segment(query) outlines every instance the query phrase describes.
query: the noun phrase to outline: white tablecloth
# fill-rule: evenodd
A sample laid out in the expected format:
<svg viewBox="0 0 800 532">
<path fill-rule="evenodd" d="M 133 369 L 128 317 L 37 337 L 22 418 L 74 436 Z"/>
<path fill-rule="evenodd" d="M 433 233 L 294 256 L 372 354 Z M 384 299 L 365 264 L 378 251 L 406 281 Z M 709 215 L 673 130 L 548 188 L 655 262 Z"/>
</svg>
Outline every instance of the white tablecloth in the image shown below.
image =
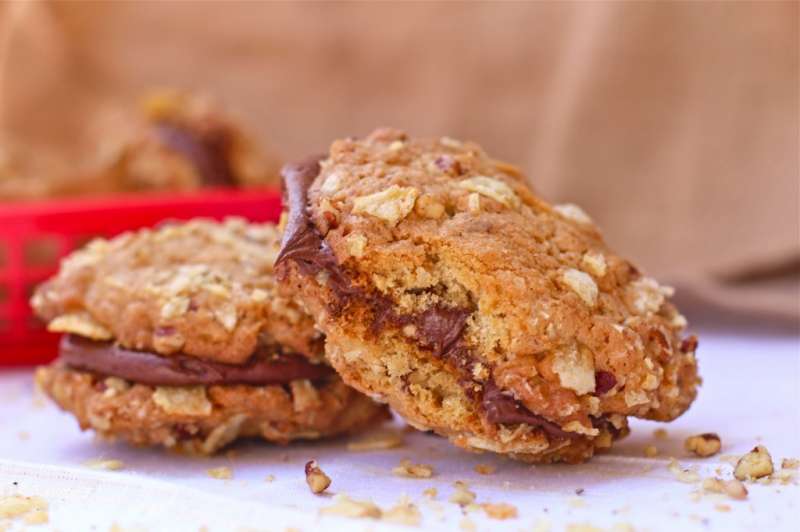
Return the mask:
<svg viewBox="0 0 800 532">
<path fill-rule="evenodd" d="M 566 530 L 570 525 L 587 524 L 600 528 L 629 525 L 636 530 L 798 530 L 800 490 L 797 483 L 748 484 L 749 497 L 741 502 L 721 495 L 692 496 L 700 485 L 680 482 L 667 467 L 670 457 L 676 457 L 684 468 L 696 467 L 703 478 L 716 475 L 720 466 L 723 478 L 730 478 L 732 467 L 722 456 L 702 459 L 688 457 L 681 447 L 687 435 L 714 431 L 723 438 L 723 455 L 739 455 L 760 443 L 768 448 L 779 470 L 781 458 L 800 456 L 800 338 L 741 336 L 708 333 L 703 335 L 698 353 L 705 383 L 693 408 L 679 420 L 666 426 L 668 438 L 659 440 L 652 433 L 660 424 L 634 421 L 631 435 L 611 452 L 582 465 L 529 466 L 487 454 L 472 454 L 456 449 L 439 437 L 418 433 L 404 433 L 405 445 L 395 449 L 369 452 L 348 452 L 345 440 L 282 447 L 247 443 L 235 447 L 235 453 L 204 460 L 95 441 L 91 434 L 79 432 L 72 418 L 34 397 L 30 371 L 0 371 L 0 497 L 16 493 L 43 497 L 49 504 L 49 524 L 37 528 L 60 530 L 107 530 L 115 524 L 126 530 L 248 530 L 283 530 L 289 527 L 311 531 L 346 528 L 358 530 L 409 529 L 370 519 L 355 520 L 318 515 L 318 508 L 334 504 L 330 496 L 313 496 L 306 487 L 303 465 L 314 457 L 333 480 L 330 492 L 373 501 L 386 510 L 405 493 L 419 507 L 424 527 L 436 530 L 475 526 L 479 530 Z M 464 480 L 477 495 L 477 503 L 509 503 L 518 508 L 518 518 L 501 521 L 489 519 L 482 510 L 465 511 L 448 500 L 456 480 Z M 395 477 L 390 470 L 404 458 L 433 465 L 436 474 L 430 480 Z M 101 457 L 121 460 L 125 467 L 117 472 L 88 469 L 86 462 Z M 234 477 L 227 481 L 209 477 L 208 469 L 228 465 Z M 479 464 L 495 465 L 496 473 L 482 476 L 472 469 Z M 655 458 L 644 457 L 643 448 L 652 443 L 660 452 Z M 431 502 L 422 490 L 436 486 L 439 495 Z M 16 520 L 10 529 L 35 528 Z"/>
</svg>

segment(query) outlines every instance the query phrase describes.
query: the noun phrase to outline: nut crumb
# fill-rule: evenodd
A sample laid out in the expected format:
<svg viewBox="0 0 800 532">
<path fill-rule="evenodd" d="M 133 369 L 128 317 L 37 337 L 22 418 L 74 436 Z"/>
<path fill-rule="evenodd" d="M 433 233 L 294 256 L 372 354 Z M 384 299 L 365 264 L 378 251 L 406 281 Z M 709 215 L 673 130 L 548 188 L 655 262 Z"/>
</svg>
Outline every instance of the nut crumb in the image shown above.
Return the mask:
<svg viewBox="0 0 800 532">
<path fill-rule="evenodd" d="M 384 512 L 382 520 L 410 526 L 418 526 L 421 521 L 421 514 L 419 510 L 407 497 L 403 496 L 398 501 L 395 506 Z"/>
<path fill-rule="evenodd" d="M 357 452 L 361 452 L 377 450 L 383 450 L 401 447 L 404 443 L 403 434 L 395 430 L 384 430 L 371 433 L 357 440 L 346 443 L 348 451 Z"/>
<path fill-rule="evenodd" d="M 796 469 L 800 468 L 800 459 L 790 458 L 784 458 L 781 463 L 781 469 Z"/>
<path fill-rule="evenodd" d="M 708 457 L 717 454 L 721 448 L 721 441 L 719 436 L 715 433 L 704 433 L 697 435 L 691 436 L 686 439 L 684 443 L 684 448 L 689 452 L 701 457 Z"/>
<path fill-rule="evenodd" d="M 338 494 L 334 496 L 334 505 L 320 509 L 320 514 L 336 515 L 354 518 L 371 518 L 376 519 L 381 517 L 382 513 L 379 507 L 370 501 L 360 501 L 352 499 L 345 494 Z"/>
<path fill-rule="evenodd" d="M 468 485 L 462 481 L 456 481 L 454 485 L 456 489 L 450 497 L 449 501 L 457 504 L 463 507 L 474 502 L 476 498 L 476 494 L 468 489 Z"/>
<path fill-rule="evenodd" d="M 111 459 L 97 458 L 86 461 L 84 465 L 92 469 L 98 470 L 102 470 L 115 471 L 120 470 L 124 468 L 124 464 L 121 460 Z"/>
<path fill-rule="evenodd" d="M 400 465 L 392 469 L 392 473 L 398 476 L 410 478 L 429 478 L 433 476 L 434 471 L 432 466 L 427 464 L 413 464 L 408 458 L 401 461 Z"/>
<path fill-rule="evenodd" d="M 477 464 L 474 468 L 475 472 L 482 475 L 491 475 L 496 471 L 496 467 L 492 465 L 488 464 Z"/>
<path fill-rule="evenodd" d="M 673 473 L 677 480 L 687 483 L 694 483 L 700 481 L 700 477 L 696 471 L 689 470 L 687 469 L 683 469 L 677 461 L 673 458 L 669 461 L 668 467 L 669 471 Z"/>
<path fill-rule="evenodd" d="M 769 476 L 773 473 L 774 469 L 771 457 L 766 447 L 759 445 L 740 458 L 735 467 L 734 472 L 735 478 L 739 480 L 751 480 Z"/>
<path fill-rule="evenodd" d="M 214 468 L 207 470 L 207 474 L 211 477 L 217 479 L 231 479 L 233 476 L 232 470 L 228 467 L 224 466 L 222 467 Z"/>
<path fill-rule="evenodd" d="M 655 429 L 653 432 L 653 436 L 658 439 L 665 439 L 668 437 L 668 433 L 666 429 L 660 428 L 659 429 Z"/>
<path fill-rule="evenodd" d="M 331 479 L 319 467 L 316 460 L 310 460 L 305 465 L 305 469 L 306 481 L 312 493 L 319 494 L 325 491 L 331 485 Z"/>
<path fill-rule="evenodd" d="M 498 503 L 494 504 L 490 503 L 485 503 L 481 505 L 487 516 L 493 519 L 502 520 L 517 518 L 518 514 L 517 508 L 511 504 L 503 503 Z"/>
<path fill-rule="evenodd" d="M 433 487 L 431 487 L 424 490 L 423 491 L 423 495 L 428 498 L 432 500 L 436 498 L 438 496 L 438 492 L 437 488 Z"/>
<path fill-rule="evenodd" d="M 644 455 L 649 458 L 653 458 L 657 456 L 659 451 L 658 450 L 656 446 L 652 445 L 647 445 L 644 449 Z"/>
</svg>

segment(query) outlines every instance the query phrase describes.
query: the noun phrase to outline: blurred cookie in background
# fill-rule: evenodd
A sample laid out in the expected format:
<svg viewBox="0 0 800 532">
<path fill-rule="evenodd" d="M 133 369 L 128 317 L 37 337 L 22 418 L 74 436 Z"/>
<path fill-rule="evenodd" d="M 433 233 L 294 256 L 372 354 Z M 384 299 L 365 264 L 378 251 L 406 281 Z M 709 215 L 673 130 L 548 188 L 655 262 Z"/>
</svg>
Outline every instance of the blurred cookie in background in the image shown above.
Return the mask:
<svg viewBox="0 0 800 532">
<path fill-rule="evenodd" d="M 167 89 L 148 92 L 133 112 L 114 109 L 99 123 L 94 124 L 86 134 L 95 140 L 96 152 L 70 165 L 42 164 L 33 172 L 25 162 L 34 156 L 29 152 L 19 152 L 13 157 L 7 154 L 5 165 L 0 159 L 0 198 L 6 200 L 113 193 L 193 190 L 208 187 L 277 186 L 280 159 L 261 148 L 226 111 L 210 97 L 179 90 Z"/>
</svg>

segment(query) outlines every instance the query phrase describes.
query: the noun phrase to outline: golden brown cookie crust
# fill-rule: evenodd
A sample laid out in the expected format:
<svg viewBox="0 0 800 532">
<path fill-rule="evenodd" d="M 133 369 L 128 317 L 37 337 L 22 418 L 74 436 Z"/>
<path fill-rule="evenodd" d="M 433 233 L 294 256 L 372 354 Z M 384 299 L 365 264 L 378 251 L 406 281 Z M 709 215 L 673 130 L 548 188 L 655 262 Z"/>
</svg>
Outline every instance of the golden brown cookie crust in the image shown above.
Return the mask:
<svg viewBox="0 0 800 532">
<path fill-rule="evenodd" d="M 683 338 L 686 321 L 668 301 L 671 290 L 640 274 L 630 263 L 611 252 L 590 219 L 577 206 L 552 206 L 535 196 L 513 167 L 490 159 L 477 145 L 447 138 L 415 140 L 396 130 L 378 130 L 363 140 L 336 141 L 307 194 L 312 231 L 322 238 L 322 252 L 328 253 L 336 271 L 291 258 L 291 234 L 287 236 L 277 273 L 296 291 L 327 336 L 326 356 L 345 381 L 360 390 L 384 398 L 412 424 L 448 435 L 457 445 L 511 454 L 530 461 L 584 459 L 627 430 L 626 415 L 669 421 L 682 413 L 693 402 L 699 382 L 694 355 L 696 340 Z M 486 403 L 487 385 L 536 416 L 531 423 L 490 421 Z M 457 330 L 437 343 L 430 333 L 445 321 Z"/>
<path fill-rule="evenodd" d="M 282 444 L 299 439 L 315 439 L 343 434 L 378 424 L 389 417 L 387 409 L 343 384 L 338 378 L 315 384 L 305 380 L 292 382 L 286 386 L 276 385 L 267 386 L 223 385 L 184 387 L 154 387 L 72 370 L 57 363 L 37 370 L 35 383 L 63 409 L 74 414 L 83 430 L 93 430 L 104 439 L 121 439 L 138 446 L 156 445 L 193 454 L 210 454 L 239 438 L 258 438 Z"/>
<path fill-rule="evenodd" d="M 63 260 L 59 273 L 37 289 L 31 301 L 35 313 L 48 323 L 51 331 L 75 334 L 96 340 L 115 340 L 124 347 L 166 355 L 181 353 L 203 359 L 235 364 L 246 361 L 260 343 L 276 344 L 313 358 L 321 357 L 321 337 L 310 318 L 291 298 L 278 294 L 273 276 L 273 263 L 279 247 L 280 233 L 273 224 L 250 224 L 239 218 L 230 218 L 221 223 L 202 219 L 124 234 L 110 240 L 98 239 Z"/>
</svg>

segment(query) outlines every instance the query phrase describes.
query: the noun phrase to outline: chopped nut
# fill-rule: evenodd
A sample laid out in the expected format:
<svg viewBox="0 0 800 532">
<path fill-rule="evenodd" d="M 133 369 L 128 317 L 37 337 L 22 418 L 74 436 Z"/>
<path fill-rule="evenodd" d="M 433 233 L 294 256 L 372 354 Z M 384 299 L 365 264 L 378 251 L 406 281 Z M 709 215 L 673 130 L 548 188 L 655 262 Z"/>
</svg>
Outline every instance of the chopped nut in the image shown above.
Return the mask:
<svg viewBox="0 0 800 532">
<path fill-rule="evenodd" d="M 398 476 L 413 478 L 429 478 L 433 476 L 433 466 L 426 464 L 412 464 L 410 460 L 405 459 L 401 461 L 400 465 L 392 469 L 392 473 Z"/>
<path fill-rule="evenodd" d="M 651 458 L 656 457 L 658 454 L 658 450 L 656 446 L 652 445 L 647 445 L 644 449 L 644 454 L 646 457 Z"/>
<path fill-rule="evenodd" d="M 306 481 L 312 493 L 317 494 L 324 492 L 331 485 L 331 480 L 319 467 L 315 459 L 305 463 L 305 469 Z"/>
<path fill-rule="evenodd" d="M 476 494 L 468 489 L 467 484 L 461 481 L 456 481 L 454 485 L 456 489 L 449 499 L 449 501 L 457 504 L 461 506 L 465 506 L 474 502 L 476 498 Z"/>
<path fill-rule="evenodd" d="M 298 413 L 317 408 L 322 405 L 322 401 L 316 388 L 308 379 L 292 380 L 290 385 L 293 401 L 293 410 Z"/>
<path fill-rule="evenodd" d="M 561 280 L 568 286 L 583 300 L 585 304 L 591 307 L 595 306 L 597 302 L 598 288 L 592 277 L 582 271 L 571 268 L 567 268 L 561 275 Z"/>
<path fill-rule="evenodd" d="M 160 315 L 162 319 L 169 319 L 179 317 L 185 314 L 188 310 L 191 302 L 189 297 L 183 296 L 175 296 L 165 302 L 160 309 Z"/>
<path fill-rule="evenodd" d="M 762 478 L 772 474 L 774 470 L 772 460 L 770 454 L 764 446 L 758 445 L 752 450 L 740 458 L 735 467 L 734 472 L 735 478 L 739 480 L 749 480 Z"/>
<path fill-rule="evenodd" d="M 694 471 L 681 468 L 680 464 L 674 458 L 669 461 L 668 468 L 679 481 L 689 483 L 694 483 L 700 481 L 699 475 Z"/>
<path fill-rule="evenodd" d="M 788 458 L 784 458 L 781 463 L 782 469 L 796 469 L 800 468 L 800 459 Z"/>
<path fill-rule="evenodd" d="M 207 474 L 211 477 L 217 479 L 231 479 L 233 476 L 232 470 L 228 467 L 224 466 L 222 467 L 214 468 L 207 470 Z"/>
<path fill-rule="evenodd" d="M 574 204 L 568 203 L 553 206 L 553 209 L 562 216 L 577 223 L 589 225 L 593 223 L 592 220 L 582 208 Z"/>
<path fill-rule="evenodd" d="M 103 394 L 106 397 L 113 397 L 119 394 L 124 392 L 130 388 L 130 384 L 126 381 L 120 378 L 116 377 L 108 377 L 103 381 L 106 388 Z"/>
<path fill-rule="evenodd" d="M 474 470 L 481 475 L 491 475 L 496 471 L 496 467 L 492 465 L 486 464 L 479 464 L 474 467 Z"/>
<path fill-rule="evenodd" d="M 554 372 L 558 375 L 561 386 L 573 390 L 579 395 L 587 394 L 594 391 L 596 386 L 595 370 L 593 358 L 591 352 L 585 348 L 579 348 L 573 345 L 568 349 L 556 352 L 553 359 L 552 368 Z"/>
<path fill-rule="evenodd" d="M 360 501 L 354 500 L 344 494 L 338 494 L 334 496 L 334 506 L 324 507 L 319 510 L 321 514 L 337 515 L 346 517 L 357 518 L 380 518 L 382 514 L 380 508 L 370 501 Z"/>
<path fill-rule="evenodd" d="M 684 442 L 684 446 L 686 450 L 700 457 L 708 457 L 717 454 L 721 448 L 721 441 L 719 437 L 716 433 L 705 433 L 688 437 Z"/>
<path fill-rule="evenodd" d="M 65 314 L 57 317 L 48 323 L 47 330 L 51 332 L 76 334 L 83 337 L 95 340 L 110 340 L 113 336 L 111 332 L 105 327 L 94 320 L 88 313 L 81 312 L 77 313 Z"/>
<path fill-rule="evenodd" d="M 383 450 L 395 448 L 402 446 L 404 442 L 402 433 L 394 430 L 383 430 L 373 432 L 355 441 L 348 442 L 347 449 L 354 452 L 360 452 L 378 450 Z"/>
<path fill-rule="evenodd" d="M 489 518 L 501 520 L 515 518 L 519 515 L 516 507 L 510 504 L 502 503 L 493 504 L 491 503 L 485 503 L 481 505 Z"/>
<path fill-rule="evenodd" d="M 392 184 L 388 189 L 365 196 L 357 197 L 353 200 L 353 206 L 352 213 L 357 214 L 367 214 L 382 219 L 390 225 L 395 226 L 410 213 L 420 192 L 415 187 L 400 187 Z"/>
<path fill-rule="evenodd" d="M 361 258 L 364 254 L 367 243 L 367 238 L 363 234 L 353 233 L 346 237 L 347 250 L 350 256 L 357 258 Z"/>
<path fill-rule="evenodd" d="M 479 213 L 481 209 L 480 202 L 480 195 L 475 192 L 468 194 L 468 208 L 469 212 L 474 214 Z"/>
<path fill-rule="evenodd" d="M 605 258 L 600 252 L 587 252 L 582 259 L 582 265 L 592 274 L 599 278 L 603 277 L 606 273 L 607 269 Z"/>
<path fill-rule="evenodd" d="M 173 414 L 196 416 L 206 416 L 211 414 L 213 406 L 207 398 L 205 386 L 187 386 L 183 387 L 157 386 L 152 396 L 153 401 L 163 410 L 168 413 Z"/>
<path fill-rule="evenodd" d="M 461 188 L 471 192 L 475 192 L 495 200 L 509 208 L 516 208 L 520 206 L 521 201 L 514 190 L 504 182 L 495 178 L 484 176 L 475 176 L 461 181 L 457 184 Z"/>
<path fill-rule="evenodd" d="M 331 195 L 337 192 L 341 186 L 342 180 L 342 176 L 337 173 L 330 173 L 325 179 L 320 187 L 321 192 L 326 195 Z"/>
<path fill-rule="evenodd" d="M 124 468 L 124 464 L 122 461 L 114 459 L 109 459 L 97 458 L 85 462 L 86 466 L 92 469 L 101 470 L 106 470 L 113 471 L 120 470 Z"/>
<path fill-rule="evenodd" d="M 384 512 L 382 518 L 383 520 L 400 524 L 412 526 L 418 526 L 421 521 L 421 514 L 419 510 L 406 496 L 400 498 L 395 506 Z"/>
<path fill-rule="evenodd" d="M 718 478 L 707 478 L 703 480 L 701 485 L 703 490 L 707 492 L 714 493 L 723 493 L 724 489 L 724 485 L 722 480 Z"/>
<path fill-rule="evenodd" d="M 663 304 L 666 297 L 671 296 L 675 291 L 670 287 L 660 285 L 654 279 L 647 277 L 642 277 L 631 282 L 629 286 L 629 291 L 632 295 L 632 305 L 635 311 L 641 315 L 658 312 Z"/>
</svg>

